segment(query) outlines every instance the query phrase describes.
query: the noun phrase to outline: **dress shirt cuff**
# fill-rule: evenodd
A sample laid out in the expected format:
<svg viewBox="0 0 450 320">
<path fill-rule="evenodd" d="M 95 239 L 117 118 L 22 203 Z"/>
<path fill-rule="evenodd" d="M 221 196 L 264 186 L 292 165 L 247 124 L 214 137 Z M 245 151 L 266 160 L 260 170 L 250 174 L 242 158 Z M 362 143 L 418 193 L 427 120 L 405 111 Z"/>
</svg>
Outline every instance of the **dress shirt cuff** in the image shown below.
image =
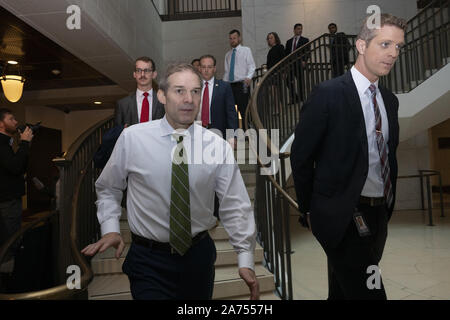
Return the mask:
<svg viewBox="0 0 450 320">
<path fill-rule="evenodd" d="M 242 252 L 238 254 L 238 264 L 239 268 L 248 268 L 254 270 L 255 270 L 254 263 L 254 254 L 250 252 Z"/>
<path fill-rule="evenodd" d="M 101 235 L 104 236 L 105 234 L 114 232 L 120 234 L 120 223 L 118 219 L 112 218 L 111 219 L 104 221 L 101 225 Z"/>
</svg>

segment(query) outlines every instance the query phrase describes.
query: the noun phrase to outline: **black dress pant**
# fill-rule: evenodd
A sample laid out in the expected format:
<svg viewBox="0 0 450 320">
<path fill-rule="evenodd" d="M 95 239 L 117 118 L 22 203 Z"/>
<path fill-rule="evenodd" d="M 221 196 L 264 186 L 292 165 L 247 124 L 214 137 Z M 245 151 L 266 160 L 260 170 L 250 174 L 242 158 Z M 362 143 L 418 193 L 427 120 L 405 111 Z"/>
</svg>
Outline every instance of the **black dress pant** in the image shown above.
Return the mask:
<svg viewBox="0 0 450 320">
<path fill-rule="evenodd" d="M 324 248 L 327 255 L 328 264 L 329 300 L 374 300 L 385 300 L 387 299 L 380 273 L 376 272 L 379 276 L 379 286 L 376 285 L 374 268 L 377 268 L 382 256 L 387 236 L 387 229 L 388 215 L 384 205 L 383 206 L 371 207 L 367 205 L 360 205 L 358 208 L 362 213 L 371 233 L 369 236 L 361 237 L 357 229 L 354 221 L 352 220 L 341 243 L 335 248 Z"/>
<path fill-rule="evenodd" d="M 122 267 L 124 273 L 128 275 L 132 297 L 136 300 L 208 300 L 212 299 L 215 274 L 214 264 L 216 259 L 216 249 L 213 241 L 208 234 L 201 240 L 195 244 L 182 256 L 165 251 L 149 248 L 133 242 L 130 248 Z"/>
<path fill-rule="evenodd" d="M 237 106 L 243 120 L 244 122 L 245 117 L 245 113 L 249 102 L 250 94 L 250 87 L 247 87 L 247 92 L 244 92 L 244 82 L 234 82 L 236 83 L 231 83 L 231 86 L 235 102 Z"/>
</svg>

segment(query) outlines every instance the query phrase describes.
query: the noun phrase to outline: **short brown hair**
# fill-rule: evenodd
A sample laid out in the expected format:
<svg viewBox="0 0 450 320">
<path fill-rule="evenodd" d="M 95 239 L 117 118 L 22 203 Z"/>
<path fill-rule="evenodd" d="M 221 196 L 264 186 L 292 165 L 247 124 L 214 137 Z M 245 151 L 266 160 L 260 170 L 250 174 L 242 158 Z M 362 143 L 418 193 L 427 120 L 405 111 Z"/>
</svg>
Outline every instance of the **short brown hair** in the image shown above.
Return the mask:
<svg viewBox="0 0 450 320">
<path fill-rule="evenodd" d="M 215 67 L 216 65 L 216 59 L 213 55 L 208 54 L 204 55 L 199 59 L 199 60 L 201 64 L 201 60 L 208 58 L 212 59 Z"/>
<path fill-rule="evenodd" d="M 159 85 L 159 89 L 166 93 L 169 87 L 169 83 L 168 78 L 172 75 L 176 73 L 185 71 L 189 71 L 198 76 L 199 82 L 200 87 L 202 87 L 203 83 L 200 75 L 196 68 L 191 65 L 191 64 L 184 63 L 180 63 L 178 64 L 172 64 L 168 66 L 165 76 L 160 80 Z"/>
<path fill-rule="evenodd" d="M 135 65 L 138 61 L 142 61 L 147 63 L 151 63 L 152 67 L 152 71 L 156 71 L 156 66 L 152 58 L 145 56 L 141 56 L 143 57 L 140 57 L 135 60 Z"/>
<path fill-rule="evenodd" d="M 406 32 L 407 23 L 405 19 L 399 18 L 390 14 L 382 13 L 380 19 L 380 28 L 386 25 L 395 26 Z M 360 39 L 366 41 L 368 44 L 376 35 L 376 28 L 370 28 L 367 26 L 367 22 L 370 16 L 365 19 L 356 40 Z"/>
</svg>

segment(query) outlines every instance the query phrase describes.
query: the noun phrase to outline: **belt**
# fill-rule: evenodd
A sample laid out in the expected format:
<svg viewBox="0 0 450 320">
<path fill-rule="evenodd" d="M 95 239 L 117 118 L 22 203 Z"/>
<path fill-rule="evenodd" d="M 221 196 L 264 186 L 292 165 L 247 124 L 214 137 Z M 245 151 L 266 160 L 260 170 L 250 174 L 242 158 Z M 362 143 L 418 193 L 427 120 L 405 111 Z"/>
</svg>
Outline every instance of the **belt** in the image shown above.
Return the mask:
<svg viewBox="0 0 450 320">
<path fill-rule="evenodd" d="M 385 198 L 383 197 L 370 197 L 360 196 L 359 203 L 359 204 L 363 204 L 368 205 L 372 207 L 380 206 L 385 204 Z"/>
<path fill-rule="evenodd" d="M 133 233 L 131 233 L 132 239 L 133 242 L 139 245 L 146 247 L 150 249 L 154 249 L 162 251 L 169 252 L 172 254 L 178 254 L 175 249 L 174 250 L 170 244 L 171 243 L 164 243 L 142 237 Z M 208 231 L 202 231 L 193 238 L 192 239 L 192 246 L 193 246 L 199 242 L 208 235 Z"/>
</svg>

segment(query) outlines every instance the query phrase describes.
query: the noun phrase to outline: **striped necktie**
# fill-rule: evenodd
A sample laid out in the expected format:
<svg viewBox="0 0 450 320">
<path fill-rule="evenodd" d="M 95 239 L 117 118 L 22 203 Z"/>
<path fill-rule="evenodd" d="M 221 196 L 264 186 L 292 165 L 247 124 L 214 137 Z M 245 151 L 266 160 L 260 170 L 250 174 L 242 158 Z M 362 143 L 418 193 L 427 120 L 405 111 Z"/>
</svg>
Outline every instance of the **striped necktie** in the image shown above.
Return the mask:
<svg viewBox="0 0 450 320">
<path fill-rule="evenodd" d="M 231 57 L 230 66 L 229 81 L 232 82 L 234 82 L 235 78 L 235 62 L 236 54 L 236 50 L 234 47 L 233 52 Z"/>
<path fill-rule="evenodd" d="M 170 205 L 170 244 L 180 255 L 184 255 L 192 245 L 191 221 L 190 212 L 189 179 L 188 171 L 187 156 L 183 144 L 183 136 L 178 135 L 174 135 L 174 137 L 177 141 L 177 145 L 174 154 L 172 164 L 171 202 Z"/>
<path fill-rule="evenodd" d="M 390 171 L 388 159 L 387 149 L 387 145 L 384 140 L 382 132 L 382 122 L 381 115 L 376 99 L 376 86 L 372 83 L 369 88 L 371 95 L 371 100 L 374 108 L 375 118 L 375 127 L 376 137 L 380 158 L 383 183 L 384 183 L 384 194 L 388 207 L 390 207 L 392 203 L 393 199 L 392 185 L 390 179 Z"/>
</svg>

